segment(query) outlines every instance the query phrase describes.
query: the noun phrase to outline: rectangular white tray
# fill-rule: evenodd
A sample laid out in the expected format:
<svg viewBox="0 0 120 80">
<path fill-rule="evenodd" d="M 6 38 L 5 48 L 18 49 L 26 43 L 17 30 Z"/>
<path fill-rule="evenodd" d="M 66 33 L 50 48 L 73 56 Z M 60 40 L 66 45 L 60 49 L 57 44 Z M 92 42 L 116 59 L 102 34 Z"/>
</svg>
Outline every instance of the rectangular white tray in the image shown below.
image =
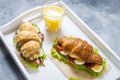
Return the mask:
<svg viewBox="0 0 120 80">
<path fill-rule="evenodd" d="M 62 29 L 57 32 L 50 32 L 46 31 L 44 22 L 42 18 L 38 18 L 32 21 L 35 23 L 39 26 L 41 30 L 44 34 L 45 38 L 43 43 L 43 47 L 45 51 L 46 54 L 50 54 L 50 50 L 52 46 L 52 42 L 56 37 L 64 35 L 71 36 L 79 37 L 89 42 L 90 44 L 99 49 L 99 53 L 104 57 L 106 58 L 108 63 L 110 64 L 111 68 L 109 71 L 102 76 L 97 79 L 102 80 L 114 80 L 120 77 L 120 60 L 118 56 L 100 39 L 83 21 L 69 8 L 61 1 L 58 2 L 53 4 L 63 7 L 66 11 L 66 14 L 63 20 L 63 22 L 61 28 Z M 13 43 L 13 37 L 15 33 L 15 32 L 18 28 L 18 27 L 22 22 L 23 20 L 27 18 L 31 18 L 31 17 L 41 13 L 42 6 L 35 8 L 28 11 L 22 14 L 10 22 L 0 27 L 0 39 L 1 39 L 8 50 L 11 56 L 14 60 L 21 71 L 24 75 L 27 80 L 63 80 L 69 80 L 62 73 L 52 62 L 48 57 L 46 61 L 45 59 L 45 67 L 40 67 L 37 71 L 29 69 L 29 68 L 22 63 L 20 59 L 19 52 L 15 49 L 15 45 Z"/>
</svg>

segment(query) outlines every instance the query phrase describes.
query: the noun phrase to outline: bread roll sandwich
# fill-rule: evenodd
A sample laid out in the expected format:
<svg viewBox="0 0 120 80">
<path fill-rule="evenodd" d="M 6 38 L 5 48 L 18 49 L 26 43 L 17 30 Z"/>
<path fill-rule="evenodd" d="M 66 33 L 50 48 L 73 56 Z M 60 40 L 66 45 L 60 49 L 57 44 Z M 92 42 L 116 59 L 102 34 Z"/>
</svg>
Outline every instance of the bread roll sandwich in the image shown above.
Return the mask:
<svg viewBox="0 0 120 80">
<path fill-rule="evenodd" d="M 24 63 L 28 65 L 32 68 L 38 68 L 40 66 L 46 66 L 43 64 L 45 57 L 46 59 L 46 56 L 42 48 L 42 43 L 44 39 L 44 37 L 43 33 L 42 33 L 37 25 L 33 23 L 29 22 L 25 22 L 21 25 L 20 26 L 18 30 L 17 30 L 14 36 L 14 40 L 16 47 L 16 48 L 20 53 L 21 58 L 23 62 L 26 62 Z"/>
</svg>

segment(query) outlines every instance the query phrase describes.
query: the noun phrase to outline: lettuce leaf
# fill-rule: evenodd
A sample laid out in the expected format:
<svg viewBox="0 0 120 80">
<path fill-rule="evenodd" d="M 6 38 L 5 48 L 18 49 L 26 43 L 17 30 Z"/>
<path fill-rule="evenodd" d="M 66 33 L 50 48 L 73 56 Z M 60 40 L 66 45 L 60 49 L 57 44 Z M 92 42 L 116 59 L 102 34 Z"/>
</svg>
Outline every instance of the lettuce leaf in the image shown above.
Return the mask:
<svg viewBox="0 0 120 80">
<path fill-rule="evenodd" d="M 52 45 L 53 49 L 55 46 L 55 44 L 56 46 L 58 41 L 56 40 L 59 38 L 57 38 L 53 40 Z"/>
<path fill-rule="evenodd" d="M 43 49 L 42 48 L 40 52 L 42 53 L 40 54 L 44 54 L 40 57 L 44 60 L 45 59 L 46 59 L 47 56 L 46 55 Z"/>
<path fill-rule="evenodd" d="M 73 39 L 75 37 L 71 35 L 69 38 Z"/>
<path fill-rule="evenodd" d="M 20 51 L 20 49 L 16 44 L 16 47 L 17 51 Z"/>
<path fill-rule="evenodd" d="M 78 65 L 73 62 L 69 61 L 68 58 L 60 54 L 53 48 L 52 50 L 51 48 L 51 55 L 55 58 L 59 60 L 65 62 L 63 63 L 68 63 L 75 67 L 77 70 L 81 70 L 81 69 L 86 71 L 92 75 L 97 77 L 98 76 L 102 74 L 103 73 L 103 69 L 102 71 L 97 73 L 98 72 L 95 72 L 88 68 L 83 65 Z M 103 67 L 105 67 L 106 62 L 104 58 L 103 61 L 104 59 L 103 63 Z"/>
<path fill-rule="evenodd" d="M 33 23 L 32 22 L 32 26 L 34 26 L 38 29 L 37 33 L 41 32 L 40 31 L 40 29 L 37 24 Z"/>
<path fill-rule="evenodd" d="M 16 41 L 14 37 L 13 38 L 13 43 L 16 44 Z"/>
<path fill-rule="evenodd" d="M 83 80 L 79 78 L 75 78 L 71 77 L 67 80 Z"/>
<path fill-rule="evenodd" d="M 39 65 L 35 63 L 31 62 L 29 62 L 25 60 L 21 57 L 21 60 L 31 68 L 34 69 L 38 69 Z"/>
<path fill-rule="evenodd" d="M 93 51 L 96 53 L 98 53 L 98 48 L 93 48 Z"/>
</svg>

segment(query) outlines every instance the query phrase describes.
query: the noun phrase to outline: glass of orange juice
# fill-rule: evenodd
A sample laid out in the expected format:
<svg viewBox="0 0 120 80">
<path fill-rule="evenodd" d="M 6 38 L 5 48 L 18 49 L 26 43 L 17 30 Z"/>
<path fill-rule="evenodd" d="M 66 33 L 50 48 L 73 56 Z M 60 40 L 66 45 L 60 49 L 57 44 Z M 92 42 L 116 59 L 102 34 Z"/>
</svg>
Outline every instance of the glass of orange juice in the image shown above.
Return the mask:
<svg viewBox="0 0 120 80">
<path fill-rule="evenodd" d="M 43 8 L 43 17 L 45 22 L 46 28 L 48 31 L 57 31 L 60 27 L 65 13 L 63 9 L 61 7 L 57 6 L 56 6 L 50 5 L 52 6 L 47 6 Z"/>
</svg>

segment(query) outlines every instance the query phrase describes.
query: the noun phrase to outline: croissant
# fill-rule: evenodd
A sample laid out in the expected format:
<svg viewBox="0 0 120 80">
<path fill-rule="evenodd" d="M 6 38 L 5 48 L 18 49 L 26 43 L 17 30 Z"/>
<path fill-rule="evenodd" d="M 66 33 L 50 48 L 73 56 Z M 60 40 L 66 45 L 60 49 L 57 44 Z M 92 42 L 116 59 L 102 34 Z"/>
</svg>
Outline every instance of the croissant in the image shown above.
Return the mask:
<svg viewBox="0 0 120 80">
<path fill-rule="evenodd" d="M 58 39 L 58 44 L 66 54 L 73 58 L 78 59 L 79 59 L 79 58 L 83 60 L 87 63 L 92 63 L 100 65 L 102 64 L 102 58 L 99 54 L 94 52 L 93 49 L 93 47 L 86 41 L 79 38 L 69 38 L 64 36 L 59 38 Z"/>
</svg>

